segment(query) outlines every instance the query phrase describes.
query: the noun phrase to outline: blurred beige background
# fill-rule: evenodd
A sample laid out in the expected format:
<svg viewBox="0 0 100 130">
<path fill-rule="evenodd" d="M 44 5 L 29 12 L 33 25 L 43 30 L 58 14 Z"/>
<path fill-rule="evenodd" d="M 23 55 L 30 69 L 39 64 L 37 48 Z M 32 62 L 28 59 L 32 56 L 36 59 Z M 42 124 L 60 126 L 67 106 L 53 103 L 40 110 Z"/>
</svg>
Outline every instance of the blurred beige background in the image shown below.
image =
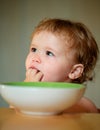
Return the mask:
<svg viewBox="0 0 100 130">
<path fill-rule="evenodd" d="M 22 81 L 23 81 L 25 77 L 25 66 L 24 64 L 26 56 L 28 52 L 30 40 L 30 36 L 34 28 L 40 20 L 46 17 L 55 18 L 64 18 L 82 22 L 87 25 L 94 35 L 95 39 L 100 47 L 100 0 L 0 0 L 0 82 Z M 95 70 L 96 72 L 96 76 L 94 81 L 88 84 L 88 87 L 86 92 L 85 95 L 94 101 L 98 108 L 99 106 L 100 108 L 100 78 L 99 80 L 100 74 L 100 59 Z M 6 107 L 9 106 L 5 103 L 1 97 L 0 96 L 0 107 Z"/>
</svg>

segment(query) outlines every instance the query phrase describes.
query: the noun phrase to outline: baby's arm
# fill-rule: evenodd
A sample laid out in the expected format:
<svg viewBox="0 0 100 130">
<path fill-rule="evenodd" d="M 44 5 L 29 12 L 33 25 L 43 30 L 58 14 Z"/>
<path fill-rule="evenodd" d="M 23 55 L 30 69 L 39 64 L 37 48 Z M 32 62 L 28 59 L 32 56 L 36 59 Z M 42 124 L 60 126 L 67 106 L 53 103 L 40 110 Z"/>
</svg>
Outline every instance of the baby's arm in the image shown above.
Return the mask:
<svg viewBox="0 0 100 130">
<path fill-rule="evenodd" d="M 65 110 L 64 112 L 78 113 L 98 113 L 98 111 L 95 105 L 90 99 L 83 97 L 82 99 L 73 106 L 70 108 Z"/>
</svg>

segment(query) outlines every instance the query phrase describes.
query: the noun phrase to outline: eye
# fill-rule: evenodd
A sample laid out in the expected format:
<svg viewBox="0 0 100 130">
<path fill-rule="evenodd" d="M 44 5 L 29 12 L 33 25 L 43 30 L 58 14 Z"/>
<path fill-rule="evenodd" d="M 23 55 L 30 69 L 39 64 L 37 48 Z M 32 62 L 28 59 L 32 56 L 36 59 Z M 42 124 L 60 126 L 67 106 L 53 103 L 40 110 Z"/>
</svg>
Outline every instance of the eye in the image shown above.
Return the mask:
<svg viewBox="0 0 100 130">
<path fill-rule="evenodd" d="M 35 48 L 31 48 L 31 49 L 32 52 L 36 52 L 38 50 Z"/>
<path fill-rule="evenodd" d="M 52 52 L 48 51 L 45 53 L 49 56 L 54 56 L 54 54 Z"/>
</svg>

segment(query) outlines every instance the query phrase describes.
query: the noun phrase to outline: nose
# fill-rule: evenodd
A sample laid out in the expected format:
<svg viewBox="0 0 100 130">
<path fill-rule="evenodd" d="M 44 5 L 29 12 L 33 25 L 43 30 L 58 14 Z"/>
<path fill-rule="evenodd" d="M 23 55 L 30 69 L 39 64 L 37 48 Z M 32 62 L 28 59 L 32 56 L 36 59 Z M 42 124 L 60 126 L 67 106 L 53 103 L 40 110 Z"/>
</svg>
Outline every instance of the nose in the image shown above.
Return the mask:
<svg viewBox="0 0 100 130">
<path fill-rule="evenodd" d="M 37 54 L 35 54 L 32 59 L 33 62 L 41 63 L 41 60 L 39 55 Z"/>
</svg>

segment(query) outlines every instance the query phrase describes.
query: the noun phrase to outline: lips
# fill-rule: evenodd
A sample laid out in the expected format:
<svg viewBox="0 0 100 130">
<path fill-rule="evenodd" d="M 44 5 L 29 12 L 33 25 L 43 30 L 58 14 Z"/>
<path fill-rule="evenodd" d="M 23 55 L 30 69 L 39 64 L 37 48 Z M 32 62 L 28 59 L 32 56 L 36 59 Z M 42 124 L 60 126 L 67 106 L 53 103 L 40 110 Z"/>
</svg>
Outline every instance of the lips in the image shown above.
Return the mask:
<svg viewBox="0 0 100 130">
<path fill-rule="evenodd" d="M 30 69 L 34 69 L 38 71 L 36 72 L 40 72 L 40 70 L 33 66 L 32 66 L 30 67 L 28 68 Z"/>
</svg>

